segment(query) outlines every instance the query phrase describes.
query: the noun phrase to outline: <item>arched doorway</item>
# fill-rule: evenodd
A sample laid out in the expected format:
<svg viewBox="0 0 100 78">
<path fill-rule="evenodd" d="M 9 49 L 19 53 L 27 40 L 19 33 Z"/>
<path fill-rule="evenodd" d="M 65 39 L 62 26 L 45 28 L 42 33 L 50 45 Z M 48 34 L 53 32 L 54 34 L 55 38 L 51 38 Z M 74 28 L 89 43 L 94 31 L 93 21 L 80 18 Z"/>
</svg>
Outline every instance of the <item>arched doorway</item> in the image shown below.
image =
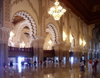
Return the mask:
<svg viewBox="0 0 100 78">
<path fill-rule="evenodd" d="M 44 54 L 44 62 L 46 59 L 49 63 L 50 62 L 56 58 L 54 58 L 55 56 L 54 45 L 59 43 L 58 38 L 58 31 L 55 25 L 50 23 L 50 25 L 49 23 L 46 27 L 46 35 L 45 42 L 43 48 L 45 52 Z M 47 51 L 45 51 L 45 50 L 46 50 Z"/>
<path fill-rule="evenodd" d="M 37 39 L 36 32 L 36 26 L 35 22 L 30 14 L 24 11 L 17 11 L 19 12 L 15 13 L 12 19 L 12 28 L 11 32 L 13 33 L 13 36 L 9 38 L 8 45 L 9 47 L 10 45 L 9 52 L 9 57 L 10 57 L 9 61 L 14 58 L 16 60 L 17 58 L 17 62 L 19 58 L 24 57 L 24 59 L 31 59 L 32 61 L 33 53 L 33 46 L 31 46 L 32 41 L 35 39 Z"/>
</svg>

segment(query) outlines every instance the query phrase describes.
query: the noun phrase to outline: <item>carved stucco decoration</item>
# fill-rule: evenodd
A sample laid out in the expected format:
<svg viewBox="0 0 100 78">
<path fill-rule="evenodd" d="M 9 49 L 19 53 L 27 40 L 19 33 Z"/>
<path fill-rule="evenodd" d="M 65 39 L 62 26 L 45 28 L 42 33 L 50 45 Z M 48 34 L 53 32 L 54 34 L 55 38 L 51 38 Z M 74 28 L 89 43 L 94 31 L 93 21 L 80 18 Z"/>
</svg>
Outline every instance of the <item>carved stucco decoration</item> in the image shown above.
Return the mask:
<svg viewBox="0 0 100 78">
<path fill-rule="evenodd" d="M 0 33 L 3 33 L 1 34 L 0 35 L 0 43 L 3 43 L 8 44 L 9 35 L 10 29 L 10 28 L 9 28 L 4 27 L 0 28 Z"/>
<path fill-rule="evenodd" d="M 20 11 L 16 13 L 15 14 L 13 17 L 12 23 L 13 22 L 16 16 L 21 16 L 22 17 L 29 22 L 30 25 L 28 27 L 30 28 L 31 32 L 30 36 L 34 38 L 32 39 L 37 39 L 36 32 L 36 26 L 35 22 L 31 16 L 29 16 L 31 15 L 24 11 Z M 27 25 L 23 25 L 19 28 L 20 30 L 18 31 L 20 31 Z"/>
<path fill-rule="evenodd" d="M 53 34 L 51 34 L 53 37 L 53 41 L 55 41 L 55 43 L 59 43 L 58 38 L 58 32 L 56 28 L 53 24 L 48 24 L 47 26 L 50 30 L 51 31 L 46 30 L 51 33 Z"/>
<path fill-rule="evenodd" d="M 9 0 L 5 0 L 5 21 L 11 22 L 10 21 L 10 1 Z"/>
</svg>

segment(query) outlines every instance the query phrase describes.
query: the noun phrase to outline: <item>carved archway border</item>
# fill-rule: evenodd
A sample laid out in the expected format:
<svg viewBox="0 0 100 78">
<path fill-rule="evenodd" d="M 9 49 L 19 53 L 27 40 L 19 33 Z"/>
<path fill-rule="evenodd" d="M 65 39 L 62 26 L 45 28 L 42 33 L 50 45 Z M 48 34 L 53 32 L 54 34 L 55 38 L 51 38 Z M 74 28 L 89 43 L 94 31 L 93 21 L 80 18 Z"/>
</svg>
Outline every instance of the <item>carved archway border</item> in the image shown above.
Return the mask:
<svg viewBox="0 0 100 78">
<path fill-rule="evenodd" d="M 51 30 L 50 33 L 52 33 L 53 37 L 53 40 L 57 43 L 59 43 L 58 38 L 58 33 L 57 29 L 54 25 L 54 24 L 51 23 L 46 26 Z"/>
<path fill-rule="evenodd" d="M 28 12 L 24 11 L 19 11 L 15 13 L 12 19 L 12 23 L 17 15 L 18 16 L 24 17 L 22 18 L 26 20 L 30 23 L 30 27 L 28 28 L 31 28 L 31 35 L 33 39 L 37 39 L 36 33 L 37 29 L 36 31 L 36 26 L 35 22 L 32 17 Z"/>
</svg>

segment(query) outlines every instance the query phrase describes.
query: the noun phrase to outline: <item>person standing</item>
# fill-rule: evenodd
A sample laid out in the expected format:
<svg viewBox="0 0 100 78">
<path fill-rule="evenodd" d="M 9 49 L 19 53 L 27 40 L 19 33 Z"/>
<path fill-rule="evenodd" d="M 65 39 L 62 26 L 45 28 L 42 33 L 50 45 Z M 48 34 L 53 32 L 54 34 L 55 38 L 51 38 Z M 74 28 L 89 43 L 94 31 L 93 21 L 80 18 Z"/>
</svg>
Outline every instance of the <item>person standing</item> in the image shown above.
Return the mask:
<svg viewBox="0 0 100 78">
<path fill-rule="evenodd" d="M 12 69 L 13 65 L 13 62 L 11 60 L 10 62 L 10 66 Z"/>
<path fill-rule="evenodd" d="M 24 61 L 22 61 L 21 64 L 22 67 L 24 67 Z"/>
<path fill-rule="evenodd" d="M 84 73 L 85 69 L 84 67 L 85 65 L 85 58 L 84 60 L 81 56 L 80 63 L 81 72 L 82 70 Z"/>
<path fill-rule="evenodd" d="M 34 66 L 36 69 L 36 61 L 34 61 Z"/>
<path fill-rule="evenodd" d="M 89 64 L 89 71 L 93 71 L 92 66 L 92 61 L 90 57 Z"/>
<path fill-rule="evenodd" d="M 94 67 L 95 73 L 97 70 L 97 68 L 98 60 L 99 59 L 95 58 Z"/>
<path fill-rule="evenodd" d="M 84 61 L 82 59 L 81 64 L 81 71 L 85 71 L 84 66 Z"/>
</svg>

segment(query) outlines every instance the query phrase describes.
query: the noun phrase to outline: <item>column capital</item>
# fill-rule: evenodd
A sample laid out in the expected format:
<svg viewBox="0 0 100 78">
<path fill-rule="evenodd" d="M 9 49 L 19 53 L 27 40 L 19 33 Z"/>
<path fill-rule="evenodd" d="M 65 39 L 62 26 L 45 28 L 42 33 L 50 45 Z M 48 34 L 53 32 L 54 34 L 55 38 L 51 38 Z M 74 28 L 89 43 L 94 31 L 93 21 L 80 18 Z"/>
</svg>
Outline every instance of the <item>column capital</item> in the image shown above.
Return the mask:
<svg viewBox="0 0 100 78">
<path fill-rule="evenodd" d="M 45 39 L 37 39 L 32 41 L 32 46 L 35 48 L 43 48 L 44 40 Z"/>
<path fill-rule="evenodd" d="M 31 45 L 33 46 L 31 47 L 38 48 L 38 40 L 33 40 Z"/>
<path fill-rule="evenodd" d="M 38 39 L 38 44 L 39 48 L 43 48 L 44 40 L 45 39 Z"/>
<path fill-rule="evenodd" d="M 54 48 L 57 52 L 59 49 L 59 44 L 55 44 L 54 47 Z"/>
<path fill-rule="evenodd" d="M 10 31 L 10 28 L 2 27 L 0 27 L 0 43 L 3 43 L 8 44 L 9 35 Z"/>
</svg>

